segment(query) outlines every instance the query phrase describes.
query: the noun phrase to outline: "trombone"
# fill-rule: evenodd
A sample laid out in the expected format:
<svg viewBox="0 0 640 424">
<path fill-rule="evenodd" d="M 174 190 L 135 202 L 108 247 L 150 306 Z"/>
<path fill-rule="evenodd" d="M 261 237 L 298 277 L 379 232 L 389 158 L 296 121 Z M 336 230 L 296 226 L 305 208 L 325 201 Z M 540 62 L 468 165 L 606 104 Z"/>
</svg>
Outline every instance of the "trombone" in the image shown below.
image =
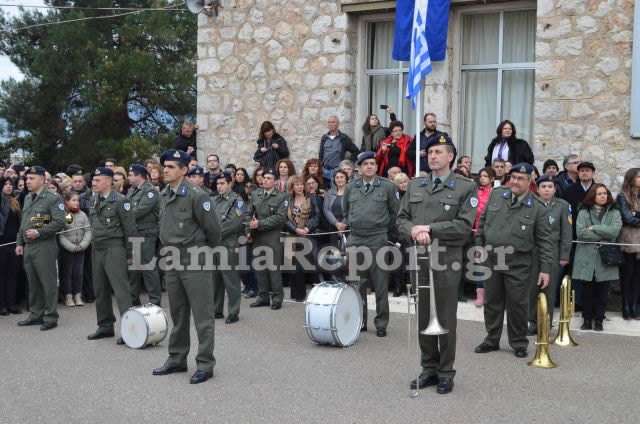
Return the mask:
<svg viewBox="0 0 640 424">
<path fill-rule="evenodd" d="M 407 284 L 408 310 L 408 373 L 411 377 L 411 367 L 413 366 L 412 351 L 412 344 L 411 306 L 415 304 L 415 328 L 419 331 L 419 304 L 420 298 L 419 293 L 419 289 L 429 289 L 429 321 L 427 327 L 419 332 L 416 337 L 417 353 L 420 353 L 420 346 L 419 335 L 437 336 L 447 334 L 449 331 L 441 326 L 438 319 L 436 306 L 432 262 L 431 245 L 427 246 L 427 256 L 418 257 L 418 245 L 414 241 L 414 252 L 413 259 L 414 271 L 415 291 L 412 295 L 411 284 Z M 429 285 L 420 286 L 418 265 L 418 259 L 428 259 Z M 409 398 L 416 398 L 419 393 L 419 373 L 416 379 L 416 389 L 409 388 Z"/>
</svg>

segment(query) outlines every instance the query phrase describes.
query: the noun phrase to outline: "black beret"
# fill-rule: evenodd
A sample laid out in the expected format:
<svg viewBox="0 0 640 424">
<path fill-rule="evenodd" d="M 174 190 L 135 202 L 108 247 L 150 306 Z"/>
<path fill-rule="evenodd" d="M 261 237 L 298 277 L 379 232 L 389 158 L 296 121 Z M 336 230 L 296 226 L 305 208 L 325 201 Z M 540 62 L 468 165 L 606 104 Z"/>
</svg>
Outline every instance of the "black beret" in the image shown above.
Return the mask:
<svg viewBox="0 0 640 424">
<path fill-rule="evenodd" d="M 45 176 L 46 171 L 43 167 L 39 166 L 32 166 L 27 169 L 25 174 L 28 175 L 30 174 L 35 175 Z M 16 172 L 20 172 L 18 171 L 16 170 Z"/>
<path fill-rule="evenodd" d="M 93 176 L 106 176 L 113 177 L 114 175 L 114 173 L 112 169 L 104 167 L 99 167 L 94 171 Z"/>
<path fill-rule="evenodd" d="M 179 163 L 183 165 L 188 165 L 191 160 L 191 155 L 181 150 L 170 149 L 164 152 L 163 152 L 160 158 L 160 162 L 163 166 L 165 161 L 174 161 Z"/>
</svg>

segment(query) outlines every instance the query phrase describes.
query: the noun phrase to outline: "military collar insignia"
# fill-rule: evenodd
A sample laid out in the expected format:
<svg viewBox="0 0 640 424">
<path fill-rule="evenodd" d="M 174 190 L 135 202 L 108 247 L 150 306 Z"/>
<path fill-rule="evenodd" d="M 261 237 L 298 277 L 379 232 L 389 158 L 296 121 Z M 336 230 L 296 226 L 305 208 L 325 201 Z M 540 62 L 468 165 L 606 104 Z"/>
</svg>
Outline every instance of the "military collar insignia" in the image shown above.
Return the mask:
<svg viewBox="0 0 640 424">
<path fill-rule="evenodd" d="M 455 189 L 455 180 L 456 179 L 452 178 L 449 183 L 449 188 L 454 189 Z"/>
<path fill-rule="evenodd" d="M 377 176 L 373 184 L 376 186 L 380 186 L 382 183 L 381 179 L 378 177 Z"/>
<path fill-rule="evenodd" d="M 356 186 L 360 187 L 361 185 L 362 187 L 362 179 L 358 179 L 357 181 L 356 179 Z"/>
<path fill-rule="evenodd" d="M 510 197 L 511 193 L 511 191 L 510 190 L 506 190 L 503 195 L 503 198 L 508 199 Z"/>
<path fill-rule="evenodd" d="M 183 181 L 180 186 L 176 191 L 176 195 L 181 196 L 186 196 L 187 194 L 187 185 L 186 181 Z"/>
<path fill-rule="evenodd" d="M 422 178 L 420 182 L 420 186 L 424 186 L 428 185 L 428 181 L 427 178 Z"/>
<path fill-rule="evenodd" d="M 531 208 L 533 204 L 533 201 L 531 193 L 529 193 L 528 198 L 526 204 L 525 202 L 526 206 L 527 206 Z"/>
<path fill-rule="evenodd" d="M 112 194 L 111 199 L 111 201 L 116 201 L 116 194 Z"/>
</svg>

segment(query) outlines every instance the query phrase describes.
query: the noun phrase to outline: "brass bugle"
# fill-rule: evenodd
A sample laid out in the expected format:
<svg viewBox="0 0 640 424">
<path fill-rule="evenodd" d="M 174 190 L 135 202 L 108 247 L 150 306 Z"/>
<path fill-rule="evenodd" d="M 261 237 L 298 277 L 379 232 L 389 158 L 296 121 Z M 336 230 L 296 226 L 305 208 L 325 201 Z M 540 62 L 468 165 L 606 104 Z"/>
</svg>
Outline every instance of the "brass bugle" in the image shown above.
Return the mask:
<svg viewBox="0 0 640 424">
<path fill-rule="evenodd" d="M 73 223 L 73 215 L 69 210 L 65 208 L 65 213 L 66 211 L 65 218 L 65 222 L 70 225 L 71 224 Z"/>
<path fill-rule="evenodd" d="M 543 293 L 538 293 L 537 312 L 537 334 L 536 351 L 534 359 L 527 364 L 530 366 L 540 368 L 554 368 L 558 366 L 551 360 L 549 352 L 549 346 L 550 320 L 548 315 L 546 295 Z"/>
<path fill-rule="evenodd" d="M 552 343 L 559 346 L 566 347 L 574 347 L 579 345 L 573 340 L 570 331 L 570 325 L 571 319 L 575 312 L 575 291 L 572 290 L 571 278 L 568 275 L 563 278 L 560 289 L 560 317 L 558 323 L 558 331 Z"/>
<path fill-rule="evenodd" d="M 34 216 L 30 219 L 31 225 L 32 225 L 34 229 L 39 229 L 44 227 L 50 222 L 50 218 L 49 218 L 45 216 L 37 215 L 38 216 Z"/>
</svg>

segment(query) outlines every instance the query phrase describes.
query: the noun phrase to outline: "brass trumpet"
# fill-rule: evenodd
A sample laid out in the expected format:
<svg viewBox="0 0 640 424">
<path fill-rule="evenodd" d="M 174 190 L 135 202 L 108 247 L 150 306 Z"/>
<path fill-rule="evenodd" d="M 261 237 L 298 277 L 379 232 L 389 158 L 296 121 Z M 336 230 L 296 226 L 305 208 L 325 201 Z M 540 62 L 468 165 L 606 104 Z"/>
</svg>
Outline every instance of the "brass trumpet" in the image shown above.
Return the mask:
<svg viewBox="0 0 640 424">
<path fill-rule="evenodd" d="M 49 216 L 45 216 L 38 214 L 35 216 L 31 217 L 30 221 L 33 229 L 40 229 L 45 227 L 51 220 Z"/>
<path fill-rule="evenodd" d="M 547 309 L 546 295 L 543 293 L 539 293 L 537 305 L 537 332 L 536 353 L 534 359 L 527 364 L 530 366 L 540 368 L 554 368 L 558 366 L 551 360 L 549 353 L 549 344 L 550 322 Z"/>
<path fill-rule="evenodd" d="M 412 351 L 411 306 L 415 304 L 415 324 L 416 330 L 419 330 L 419 304 L 420 298 L 419 293 L 419 289 L 429 289 L 429 321 L 427 327 L 419 332 L 416 338 L 417 343 L 417 352 L 420 352 L 419 334 L 426 335 L 435 336 L 447 334 L 449 331 L 441 326 L 438 319 L 435 298 L 435 294 L 432 264 L 431 244 L 427 246 L 427 257 L 422 257 L 419 259 L 428 259 L 429 285 L 419 286 L 418 253 L 418 246 L 414 241 L 414 276 L 416 289 L 414 294 L 411 294 L 411 284 L 407 284 L 408 320 L 408 369 L 409 377 L 411 374 L 411 367 L 413 366 Z M 410 389 L 409 393 L 409 397 L 414 398 L 419 394 L 419 374 L 416 383 L 416 389 Z"/>
<path fill-rule="evenodd" d="M 560 318 L 558 322 L 558 331 L 556 336 L 552 343 L 559 346 L 566 347 L 574 347 L 578 345 L 573 339 L 570 333 L 570 324 L 572 316 L 575 314 L 575 292 L 571 286 L 571 279 L 568 275 L 563 278 L 560 289 Z"/>
</svg>

